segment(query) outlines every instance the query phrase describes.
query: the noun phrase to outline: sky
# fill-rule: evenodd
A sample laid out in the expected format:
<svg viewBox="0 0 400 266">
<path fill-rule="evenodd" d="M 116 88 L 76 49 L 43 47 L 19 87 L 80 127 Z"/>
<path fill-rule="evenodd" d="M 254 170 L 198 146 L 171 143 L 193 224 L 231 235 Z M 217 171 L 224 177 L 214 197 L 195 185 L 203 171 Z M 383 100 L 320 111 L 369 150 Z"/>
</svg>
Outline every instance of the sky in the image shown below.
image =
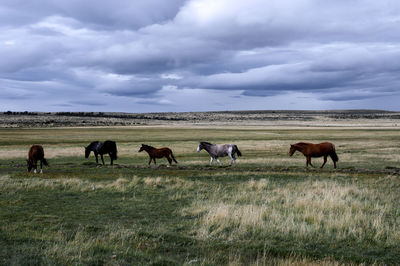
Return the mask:
<svg viewBox="0 0 400 266">
<path fill-rule="evenodd" d="M 88 0 L 1 0 L 0 5 L 0 111 L 27 111 L 154 112 L 216 111 L 225 110 L 292 110 L 375 109 L 400 111 L 400 0 L 337 0 L 333 1 L 303 0 L 119 0 L 108 1 Z"/>
</svg>

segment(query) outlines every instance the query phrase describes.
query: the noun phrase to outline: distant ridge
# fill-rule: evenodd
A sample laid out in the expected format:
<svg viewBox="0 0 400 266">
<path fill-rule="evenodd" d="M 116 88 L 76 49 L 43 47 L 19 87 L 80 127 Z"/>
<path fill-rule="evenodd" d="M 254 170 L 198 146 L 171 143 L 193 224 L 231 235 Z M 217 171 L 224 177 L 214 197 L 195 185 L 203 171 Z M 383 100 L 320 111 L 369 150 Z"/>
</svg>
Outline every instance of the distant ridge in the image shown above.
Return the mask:
<svg viewBox="0 0 400 266">
<path fill-rule="evenodd" d="M 180 124 L 183 125 L 233 125 L 298 126 L 342 126 L 346 124 L 350 124 L 354 126 L 388 126 L 400 124 L 400 112 L 377 110 L 360 109 L 360 110 L 262 110 L 199 112 L 165 112 L 143 113 L 103 112 L 17 112 L 8 111 L 0 113 L 0 127 L 59 127 L 112 126 L 158 125 Z"/>
</svg>

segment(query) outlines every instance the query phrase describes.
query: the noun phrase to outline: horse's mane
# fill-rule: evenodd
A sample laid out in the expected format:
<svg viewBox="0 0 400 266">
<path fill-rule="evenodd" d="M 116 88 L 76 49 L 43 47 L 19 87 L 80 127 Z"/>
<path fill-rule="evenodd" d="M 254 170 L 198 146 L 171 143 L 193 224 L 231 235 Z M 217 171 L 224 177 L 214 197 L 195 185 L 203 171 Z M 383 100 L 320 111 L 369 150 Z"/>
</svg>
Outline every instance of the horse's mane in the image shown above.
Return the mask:
<svg viewBox="0 0 400 266">
<path fill-rule="evenodd" d="M 152 149 L 156 149 L 155 148 L 151 146 L 146 144 L 142 144 L 142 146 Z"/>
<path fill-rule="evenodd" d="M 300 142 L 293 145 L 298 146 L 303 146 L 301 147 L 306 146 L 307 146 L 311 144 L 312 143 Z"/>
<path fill-rule="evenodd" d="M 96 145 L 96 144 L 100 142 L 101 141 L 94 141 L 90 143 L 87 148 L 89 148 L 89 149 Z"/>
<path fill-rule="evenodd" d="M 200 142 L 200 144 L 208 145 L 209 146 L 214 144 L 207 142 L 206 142 Z"/>
</svg>

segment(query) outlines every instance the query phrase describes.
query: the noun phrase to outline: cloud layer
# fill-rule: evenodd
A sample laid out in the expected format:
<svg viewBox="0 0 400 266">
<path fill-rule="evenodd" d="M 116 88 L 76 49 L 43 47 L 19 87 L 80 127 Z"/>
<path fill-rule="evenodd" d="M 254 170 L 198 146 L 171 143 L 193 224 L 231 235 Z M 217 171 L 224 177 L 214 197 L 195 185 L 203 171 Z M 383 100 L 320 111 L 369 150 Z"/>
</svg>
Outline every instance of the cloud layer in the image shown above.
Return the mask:
<svg viewBox="0 0 400 266">
<path fill-rule="evenodd" d="M 335 1 L 301 0 L 239 0 L 233 1 L 196 0 L 180 1 L 142 0 L 138 1 L 116 0 L 111 3 L 95 1 L 26 1 L 4 0 L 0 5 L 0 101 L 3 110 L 58 111 L 121 111 L 132 112 L 249 109 L 311 109 L 366 108 L 399 110 L 400 90 L 400 2 L 393 0 L 374 1 L 366 0 Z"/>
</svg>

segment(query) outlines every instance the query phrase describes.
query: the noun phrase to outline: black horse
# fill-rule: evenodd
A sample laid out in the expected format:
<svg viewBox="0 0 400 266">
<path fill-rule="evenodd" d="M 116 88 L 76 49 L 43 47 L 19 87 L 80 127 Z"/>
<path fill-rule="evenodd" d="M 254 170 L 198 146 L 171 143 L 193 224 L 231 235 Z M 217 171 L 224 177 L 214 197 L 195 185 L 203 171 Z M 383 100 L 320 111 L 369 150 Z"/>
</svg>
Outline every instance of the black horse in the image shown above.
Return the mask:
<svg viewBox="0 0 400 266">
<path fill-rule="evenodd" d="M 98 154 L 100 154 L 103 165 L 104 165 L 103 153 L 104 154 L 108 154 L 110 157 L 111 161 L 111 165 L 113 165 L 113 160 L 117 160 L 117 149 L 116 144 L 114 141 L 106 140 L 105 142 L 95 141 L 91 143 L 86 147 L 85 148 L 85 158 L 89 157 L 91 151 L 93 151 L 96 159 L 96 163 L 98 163 Z"/>
</svg>

